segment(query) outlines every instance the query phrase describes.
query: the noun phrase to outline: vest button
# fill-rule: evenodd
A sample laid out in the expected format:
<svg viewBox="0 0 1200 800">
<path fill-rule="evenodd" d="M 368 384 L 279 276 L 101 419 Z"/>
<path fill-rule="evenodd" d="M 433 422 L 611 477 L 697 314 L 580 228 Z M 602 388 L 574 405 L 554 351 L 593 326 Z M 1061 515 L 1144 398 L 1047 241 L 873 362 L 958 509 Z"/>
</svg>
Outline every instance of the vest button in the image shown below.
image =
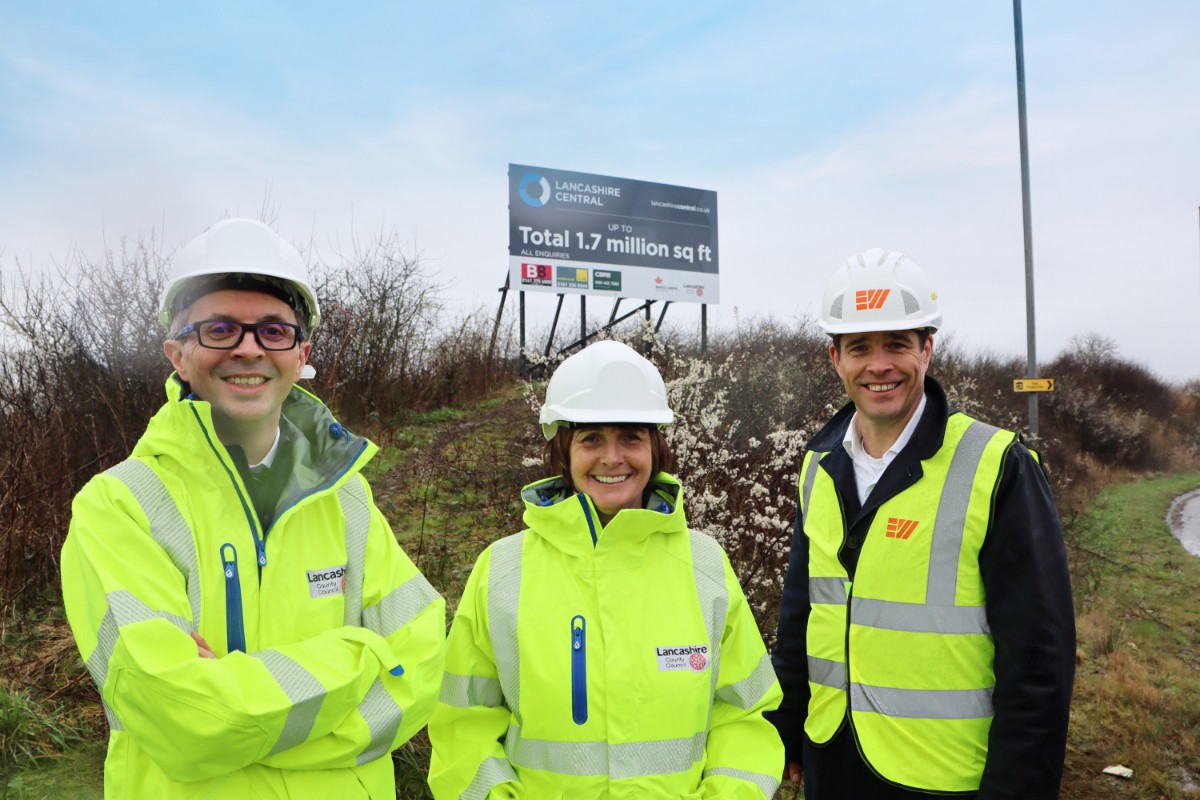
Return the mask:
<svg viewBox="0 0 1200 800">
<path fill-rule="evenodd" d="M 853 535 L 846 540 L 846 546 L 851 549 L 855 549 L 859 546 L 860 542 L 860 537 Z"/>
</svg>

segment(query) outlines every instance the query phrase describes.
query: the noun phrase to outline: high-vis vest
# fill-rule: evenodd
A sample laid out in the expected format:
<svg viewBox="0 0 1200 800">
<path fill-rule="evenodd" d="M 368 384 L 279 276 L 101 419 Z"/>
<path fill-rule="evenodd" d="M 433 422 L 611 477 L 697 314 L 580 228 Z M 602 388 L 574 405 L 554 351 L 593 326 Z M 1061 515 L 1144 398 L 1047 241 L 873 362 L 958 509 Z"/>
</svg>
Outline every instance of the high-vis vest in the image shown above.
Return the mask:
<svg viewBox="0 0 1200 800">
<path fill-rule="evenodd" d="M 93 479 L 75 498 L 71 528 L 61 556 L 64 603 L 82 658 L 100 690 L 111 731 L 104 783 L 106 798 L 277 797 L 395 798 L 391 751 L 421 728 L 433 709 L 444 660 L 444 603 L 399 547 L 358 471 L 375 452 L 374 445 L 345 431 L 315 398 L 296 388 L 285 403 L 282 425 L 293 444 L 296 462 L 270 529 L 263 532 L 235 465 L 216 438 L 208 403 L 180 397 L 177 383 L 168 382 L 169 402 L 156 414 L 130 458 Z M 201 659 L 191 634 L 202 636 L 218 659 Z"/>
<path fill-rule="evenodd" d="M 586 494 L 559 494 L 560 480 L 532 483 L 523 493 L 529 530 L 494 543 L 479 558 L 467 584 L 450 634 L 445 681 L 429 730 L 433 749 L 429 782 L 436 798 L 628 798 L 632 800 L 711 796 L 747 800 L 773 797 L 783 766 L 782 742 L 762 712 L 776 708 L 782 696 L 755 622 L 722 548 L 712 537 L 686 529 L 678 481 L 661 473 L 646 510 L 622 510 L 603 528 Z"/>
<path fill-rule="evenodd" d="M 810 702 L 804 731 L 815 744 L 826 743 L 837 733 L 848 711 L 865 761 L 885 779 L 915 789 L 950 792 L 979 788 L 992 716 L 993 647 L 978 560 L 990 520 L 992 499 L 1005 453 L 1016 436 L 958 414 L 949 417 L 943 445 L 931 459 L 921 462 L 923 474 L 916 484 L 879 505 L 862 546 L 853 584 L 837 556 L 846 536 L 846 522 L 831 476 L 818 465 L 825 453 L 809 452 L 802 467 L 800 486 L 804 530 L 809 539 L 809 585 L 811 608 L 807 631 Z"/>
</svg>

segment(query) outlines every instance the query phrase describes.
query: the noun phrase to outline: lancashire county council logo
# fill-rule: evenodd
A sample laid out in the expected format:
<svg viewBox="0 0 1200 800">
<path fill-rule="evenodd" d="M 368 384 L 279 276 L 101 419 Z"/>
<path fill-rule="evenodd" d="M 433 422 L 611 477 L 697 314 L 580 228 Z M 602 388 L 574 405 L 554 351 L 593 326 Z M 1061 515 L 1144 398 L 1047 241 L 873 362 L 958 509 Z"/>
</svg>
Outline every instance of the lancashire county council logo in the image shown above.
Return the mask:
<svg viewBox="0 0 1200 800">
<path fill-rule="evenodd" d="M 521 198 L 527 205 L 537 208 L 544 206 L 549 201 L 551 194 L 549 181 L 536 173 L 529 173 L 521 179 L 519 186 L 519 194 Z M 533 184 L 538 184 L 538 196 L 534 196 L 530 193 L 530 189 Z"/>
<path fill-rule="evenodd" d="M 655 647 L 655 654 L 659 672 L 702 672 L 709 668 L 709 663 L 710 650 L 707 644 Z"/>
</svg>

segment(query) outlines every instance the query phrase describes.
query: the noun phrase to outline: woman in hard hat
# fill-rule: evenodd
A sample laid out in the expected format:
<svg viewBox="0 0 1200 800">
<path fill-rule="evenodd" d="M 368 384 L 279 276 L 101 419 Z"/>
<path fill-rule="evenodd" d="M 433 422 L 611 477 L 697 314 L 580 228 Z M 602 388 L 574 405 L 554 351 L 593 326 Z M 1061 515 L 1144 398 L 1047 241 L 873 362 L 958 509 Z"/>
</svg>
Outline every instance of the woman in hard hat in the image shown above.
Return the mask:
<svg viewBox="0 0 1200 800">
<path fill-rule="evenodd" d="M 783 770 L 783 750 L 775 728 L 761 716 L 778 705 L 781 694 L 753 616 L 723 550 L 710 536 L 687 529 L 680 482 L 666 471 L 674 461 L 660 427 L 673 421 L 663 380 L 652 364 L 623 343 L 599 342 L 564 360 L 550 380 L 541 414 L 548 466 L 555 475 L 523 488 L 525 531 L 496 541 L 481 554 L 466 585 L 449 637 L 446 674 L 429 732 L 433 747 L 429 783 L 436 798 L 772 798 Z"/>
</svg>

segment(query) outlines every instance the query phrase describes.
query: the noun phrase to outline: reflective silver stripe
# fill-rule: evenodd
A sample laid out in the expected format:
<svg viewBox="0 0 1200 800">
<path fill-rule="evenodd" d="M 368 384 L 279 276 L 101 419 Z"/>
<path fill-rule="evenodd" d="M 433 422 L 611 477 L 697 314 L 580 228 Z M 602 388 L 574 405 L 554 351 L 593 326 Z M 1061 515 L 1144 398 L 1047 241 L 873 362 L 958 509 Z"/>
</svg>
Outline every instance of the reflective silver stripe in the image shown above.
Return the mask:
<svg viewBox="0 0 1200 800">
<path fill-rule="evenodd" d="M 704 759 L 707 731 L 701 731 L 689 737 L 675 739 L 609 744 L 610 777 L 615 780 L 687 771 Z"/>
<path fill-rule="evenodd" d="M 775 683 L 776 678 L 769 655 L 764 653 L 754 671 L 746 678 L 739 682 L 717 689 L 716 698 L 722 702 L 745 710 L 749 710 L 758 704 Z"/>
<path fill-rule="evenodd" d="M 668 774 L 687 771 L 704 758 L 706 732 L 702 731 L 690 737 L 664 740 L 652 740 L 613 744 L 603 741 L 578 742 L 568 741 L 523 739 L 517 726 L 510 726 L 504 743 L 509 762 L 520 767 L 579 777 L 607 776 L 614 780 Z"/>
<path fill-rule="evenodd" d="M 469 708 L 475 706 L 498 707 L 503 705 L 503 695 L 499 679 L 446 672 L 443 677 L 439 701 L 445 704 L 461 708 Z"/>
<path fill-rule="evenodd" d="M 928 633 L 959 634 L 990 634 L 985 608 L 978 606 L 941 606 L 885 601 L 855 597 L 851 599 L 852 624 L 888 630 Z"/>
<path fill-rule="evenodd" d="M 809 681 L 816 684 L 844 691 L 847 687 L 847 669 L 844 663 L 832 660 L 820 658 L 809 655 L 807 659 Z"/>
<path fill-rule="evenodd" d="M 809 463 L 804 475 L 801 494 L 802 496 L 802 528 L 806 525 L 808 512 L 810 505 L 810 500 L 820 460 L 822 453 L 814 453 L 810 459 Z"/>
<path fill-rule="evenodd" d="M 370 744 L 357 756 L 356 764 L 362 765 L 386 756 L 391 752 L 402 721 L 403 711 L 379 679 L 375 680 L 358 709 L 365 721 L 371 734 Z"/>
<path fill-rule="evenodd" d="M 108 667 L 119 637 L 119 629 L 124 626 L 154 619 L 162 619 L 190 634 L 193 625 L 187 620 L 172 613 L 152 610 L 128 590 L 120 590 L 106 594 L 108 607 L 97 629 L 97 645 L 87 660 L 85 666 L 101 694 L 107 679 Z M 110 728 L 114 730 L 123 730 L 122 726 L 110 707 L 104 702 L 104 709 Z"/>
<path fill-rule="evenodd" d="M 489 757 L 481 763 L 473 778 L 471 783 L 460 796 L 460 800 L 485 800 L 493 787 L 505 782 L 517 782 L 517 776 L 507 760 L 497 757 Z"/>
<path fill-rule="evenodd" d="M 102 691 L 107 677 L 107 671 L 109 662 L 118 638 L 118 626 L 110 607 L 105 613 L 97 630 L 97 645 L 87 660 L 85 665 L 98 689 Z"/>
<path fill-rule="evenodd" d="M 163 619 L 188 634 L 193 629 L 190 621 L 171 613 L 152 610 L 128 590 L 120 590 L 106 594 L 108 608 L 97 629 L 97 645 L 85 665 L 98 689 L 102 692 L 106 680 L 109 663 L 119 637 L 119 629 L 128 625 L 155 619 Z M 105 702 L 103 707 L 111 730 L 120 730 L 124 729 L 112 710 Z"/>
<path fill-rule="evenodd" d="M 176 568 L 183 576 L 191 610 L 193 626 L 186 630 L 190 632 L 199 629 L 200 613 L 200 585 L 196 547 L 191 530 L 159 476 L 142 461 L 130 458 L 112 467 L 104 473 L 121 481 L 134 497 L 149 522 L 151 537 L 166 553 Z"/>
<path fill-rule="evenodd" d="M 487 592 L 489 631 L 506 705 L 520 722 L 522 718 L 520 708 L 520 666 L 517 635 L 522 568 L 521 562 L 524 532 L 501 540 L 492 545 Z"/>
<path fill-rule="evenodd" d="M 691 550 L 695 585 L 701 612 L 709 636 L 711 681 L 709 697 L 708 720 L 704 735 L 711 724 L 712 708 L 712 699 L 716 692 L 721 660 L 721 645 L 729 604 L 728 590 L 725 579 L 723 550 L 718 542 L 708 535 L 690 530 Z"/>
<path fill-rule="evenodd" d="M 442 598 L 422 574 L 418 572 L 375 604 L 363 610 L 361 614 L 362 626 L 386 638 L 408 624 L 433 603 Z"/>
<path fill-rule="evenodd" d="M 289 749 L 305 742 L 308 738 L 326 696 L 326 689 L 308 670 L 291 658 L 275 650 L 264 650 L 251 654 L 250 658 L 259 660 L 283 691 L 292 704 L 282 730 L 270 754 Z"/>
<path fill-rule="evenodd" d="M 720 776 L 727 777 L 748 782 L 756 785 L 767 799 L 773 798 L 779 786 L 780 780 L 773 776 L 749 771 L 718 767 L 704 770 L 703 776 L 707 778 L 711 776 Z"/>
<path fill-rule="evenodd" d="M 851 706 L 854 711 L 877 713 L 893 717 L 928 719 L 975 719 L 993 717 L 992 689 L 958 690 L 918 690 L 871 686 L 856 683 L 851 685 Z"/>
<path fill-rule="evenodd" d="M 357 627 L 362 626 L 362 591 L 366 549 L 370 524 L 370 506 L 362 479 L 355 474 L 338 489 L 338 497 L 345 521 L 347 562 L 346 566 L 344 604 L 344 625 Z"/>
<path fill-rule="evenodd" d="M 110 607 L 105 613 L 97 630 L 97 645 L 88 659 L 85 666 L 98 689 L 103 693 L 103 689 L 107 676 L 108 665 L 118 637 L 118 627 Z M 103 708 L 111 730 L 122 730 L 123 728 L 108 704 L 102 701 Z"/>
<path fill-rule="evenodd" d="M 846 584 L 848 579 L 844 577 L 809 577 L 809 594 L 811 603 L 844 605 L 847 599 Z"/>
<path fill-rule="evenodd" d="M 123 730 L 123 726 L 116 717 L 115 714 L 105 701 L 102 700 L 102 707 L 111 730 Z"/>
<path fill-rule="evenodd" d="M 106 598 L 111 612 L 118 628 L 124 627 L 131 624 L 156 619 L 163 619 L 186 633 L 190 633 L 192 629 L 191 621 L 170 612 L 152 610 L 143 602 L 126 589 L 107 593 Z"/>
<path fill-rule="evenodd" d="M 507 757 L 512 764 L 525 769 L 537 769 L 563 775 L 579 777 L 608 775 L 609 757 L 607 742 L 569 742 L 546 740 L 523 739 L 516 727 L 510 725 L 504 744 Z"/>
<path fill-rule="evenodd" d="M 985 448 L 992 437 L 999 429 L 976 420 L 968 427 L 954 453 L 941 494 L 932 538 L 926 600 L 931 605 L 954 606 L 959 560 L 965 533 L 966 516 L 972 488 Z"/>
</svg>

